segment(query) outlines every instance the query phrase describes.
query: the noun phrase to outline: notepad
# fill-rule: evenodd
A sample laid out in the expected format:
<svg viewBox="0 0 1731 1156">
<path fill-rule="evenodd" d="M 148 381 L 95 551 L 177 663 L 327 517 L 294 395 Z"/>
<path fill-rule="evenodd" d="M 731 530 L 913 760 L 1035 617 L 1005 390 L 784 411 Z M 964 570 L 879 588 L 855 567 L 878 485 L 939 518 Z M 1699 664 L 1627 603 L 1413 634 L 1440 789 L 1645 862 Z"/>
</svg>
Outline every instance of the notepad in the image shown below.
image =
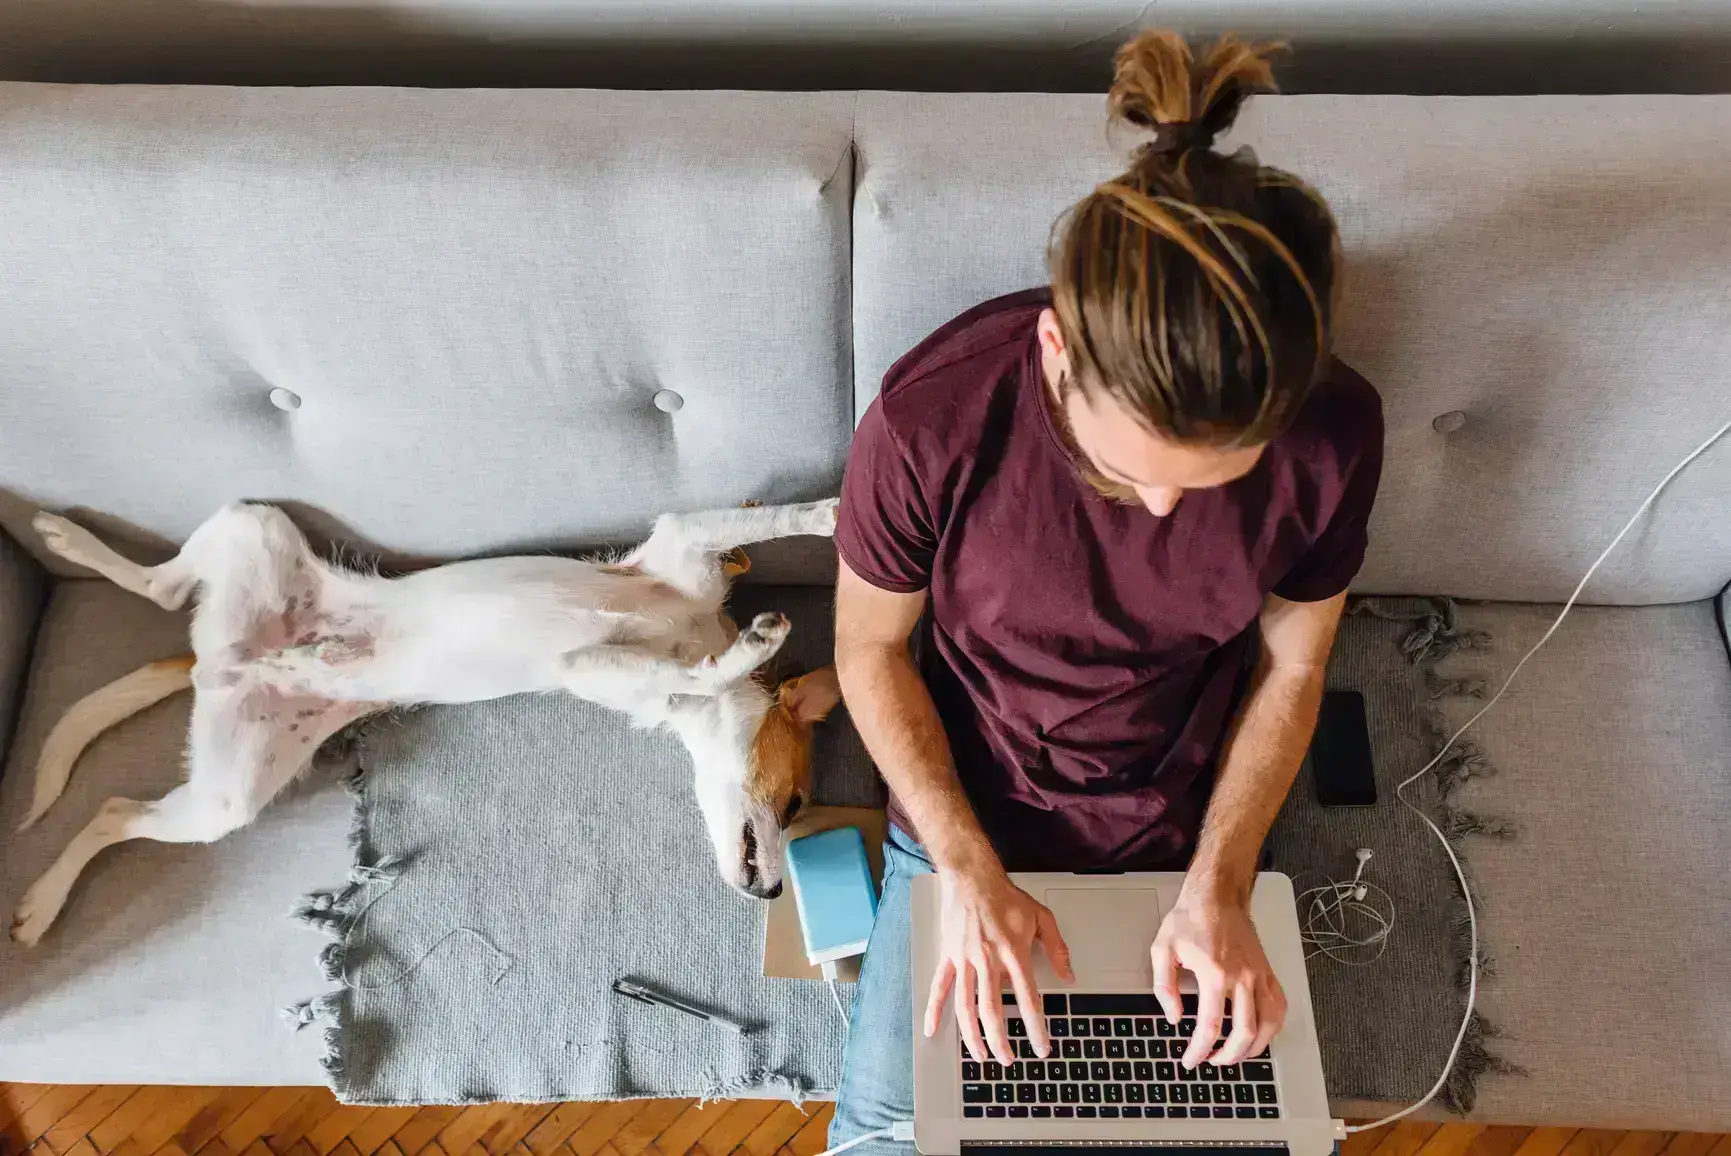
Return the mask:
<svg viewBox="0 0 1731 1156">
<path fill-rule="evenodd" d="M 847 958 L 864 953 L 876 917 L 877 901 L 860 829 L 844 826 L 795 839 L 786 844 L 785 859 L 798 911 L 806 955 L 813 966 Z"/>
</svg>

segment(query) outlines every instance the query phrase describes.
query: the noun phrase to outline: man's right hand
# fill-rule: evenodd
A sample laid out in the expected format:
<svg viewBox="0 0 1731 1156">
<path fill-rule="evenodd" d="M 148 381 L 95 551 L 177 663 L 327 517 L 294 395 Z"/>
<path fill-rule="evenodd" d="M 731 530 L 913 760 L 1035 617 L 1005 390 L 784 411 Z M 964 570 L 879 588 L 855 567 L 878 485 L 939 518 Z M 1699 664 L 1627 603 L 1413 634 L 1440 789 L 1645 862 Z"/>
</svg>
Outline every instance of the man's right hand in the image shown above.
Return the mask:
<svg viewBox="0 0 1731 1156">
<path fill-rule="evenodd" d="M 1038 1056 L 1047 1056 L 1050 1048 L 1039 992 L 1032 979 L 1032 948 L 1038 942 L 1061 979 L 1073 981 L 1068 952 L 1052 912 L 1013 884 L 1002 870 L 940 870 L 940 958 L 932 983 L 923 1024 L 927 1037 L 936 1034 L 947 998 L 954 996 L 954 1012 L 960 1033 L 972 1056 L 982 1059 L 988 1051 L 1005 1065 L 1016 1061 L 1000 996 L 1006 978 L 1024 1014 L 1029 1042 Z"/>
</svg>

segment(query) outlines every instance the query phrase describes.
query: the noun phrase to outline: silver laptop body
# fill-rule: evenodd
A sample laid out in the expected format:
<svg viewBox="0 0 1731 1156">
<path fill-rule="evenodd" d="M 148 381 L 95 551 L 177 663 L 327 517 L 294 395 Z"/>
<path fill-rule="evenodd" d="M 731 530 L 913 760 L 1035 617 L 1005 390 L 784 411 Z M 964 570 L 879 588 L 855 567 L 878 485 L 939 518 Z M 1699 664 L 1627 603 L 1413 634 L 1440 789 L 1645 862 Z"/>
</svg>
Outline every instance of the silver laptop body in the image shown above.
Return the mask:
<svg viewBox="0 0 1731 1156">
<path fill-rule="evenodd" d="M 911 939 L 914 1022 L 915 1130 L 917 1148 L 926 1156 L 1028 1156 L 1075 1147 L 1110 1147 L 1132 1156 L 1140 1150 L 1225 1149 L 1221 1156 L 1325 1156 L 1343 1134 L 1329 1114 L 1292 883 L 1281 873 L 1260 873 L 1252 897 L 1252 919 L 1290 1004 L 1285 1025 L 1266 1054 L 1231 1068 L 1184 1073 L 1176 1062 L 1190 1018 L 1173 1025 L 1152 1004 L 1150 946 L 1185 877 L 1180 873 L 1073 874 L 1020 872 L 1013 881 L 1053 910 L 1070 951 L 1075 983 L 1062 984 L 1036 949 L 1035 976 L 1046 1007 L 1022 1010 L 1006 992 L 1007 1015 L 1044 1014 L 1054 1036 L 1051 1056 L 1035 1060 L 1022 1025 L 1011 1023 L 1022 1059 L 1009 1068 L 990 1060 L 968 1061 L 953 1018 L 947 1014 L 937 1035 L 926 1039 L 920 1022 L 938 951 L 939 894 L 935 875 L 914 880 Z M 1194 980 L 1180 973 L 1187 1004 L 1194 1005 Z"/>
</svg>

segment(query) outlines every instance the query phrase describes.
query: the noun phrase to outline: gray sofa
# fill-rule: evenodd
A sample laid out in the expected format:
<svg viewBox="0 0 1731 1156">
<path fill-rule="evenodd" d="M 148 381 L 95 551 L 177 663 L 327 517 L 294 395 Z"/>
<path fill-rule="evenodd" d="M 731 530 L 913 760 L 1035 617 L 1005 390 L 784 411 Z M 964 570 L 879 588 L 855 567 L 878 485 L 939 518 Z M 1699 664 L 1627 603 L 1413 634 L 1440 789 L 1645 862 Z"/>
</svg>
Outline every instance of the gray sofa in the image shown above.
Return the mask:
<svg viewBox="0 0 1731 1156">
<path fill-rule="evenodd" d="M 0 526 L 0 800 L 0 830 L 21 815 L 37 746 L 67 703 L 114 676 L 183 648 L 183 622 L 117 590 L 49 565 L 26 530 L 34 508 L 71 509 L 144 555 L 160 555 L 220 503 L 240 496 L 287 501 L 315 531 L 409 558 L 629 540 L 659 511 L 833 493 L 853 423 L 891 361 L 936 325 L 978 300 L 1042 280 L 1042 249 L 1054 214 L 1117 165 L 1098 97 L 1025 96 L 0 87 Z M 1731 98 L 1470 98 L 1311 97 L 1255 103 L 1235 137 L 1318 183 L 1340 215 L 1350 266 L 1341 352 L 1384 390 L 1389 460 L 1360 590 L 1488 600 L 1473 613 L 1518 654 L 1660 475 L 1730 414 Z M 1474 808 L 1518 822 L 1518 838 L 1474 842 L 1469 855 L 1500 969 L 1481 1001 L 1525 1075 L 1486 1078 L 1477 1113 L 1489 1121 L 1731 1130 L 1731 829 L 1731 671 L 1712 605 L 1731 575 L 1731 443 L 1678 479 L 1479 735 L 1500 776 L 1467 785 Z M 315 1041 L 287 1034 L 274 1009 L 317 988 L 310 939 L 282 916 L 294 896 L 342 876 L 347 800 L 316 781 L 243 833 L 209 847 L 125 846 L 104 854 L 40 949 L 0 946 L 0 1079 L 69 1082 L 315 1083 Z M 178 772 L 185 702 L 169 700 L 98 741 L 49 820 L 0 848 L 0 903 L 7 905 L 107 794 L 166 790 Z M 826 583 L 834 560 L 812 548 L 760 561 L 758 579 Z"/>
</svg>

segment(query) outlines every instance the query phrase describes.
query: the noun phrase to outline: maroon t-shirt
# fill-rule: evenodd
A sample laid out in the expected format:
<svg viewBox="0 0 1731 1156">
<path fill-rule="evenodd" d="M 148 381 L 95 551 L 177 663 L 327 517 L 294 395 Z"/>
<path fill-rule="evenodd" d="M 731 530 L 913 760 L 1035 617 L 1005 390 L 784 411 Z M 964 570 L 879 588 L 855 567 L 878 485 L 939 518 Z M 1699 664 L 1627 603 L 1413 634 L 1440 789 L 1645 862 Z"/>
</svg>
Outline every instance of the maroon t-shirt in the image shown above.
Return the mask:
<svg viewBox="0 0 1731 1156">
<path fill-rule="evenodd" d="M 892 592 L 930 591 L 929 632 L 922 640 L 920 666 L 947 732 L 962 784 L 989 837 L 1010 869 L 1168 868 L 1187 862 L 1212 787 L 1214 766 L 1252 661 L 1258 616 L 1269 593 L 1294 601 L 1322 601 L 1344 591 L 1361 564 L 1382 459 L 1381 398 L 1366 381 L 1338 361 L 1251 473 L 1223 487 L 1186 493 L 1167 517 L 1102 497 L 1084 480 L 1051 419 L 1040 364 L 1035 324 L 1050 295 L 1036 289 L 985 303 L 944 326 L 894 365 L 858 428 L 847 463 L 836 542 L 844 562 L 865 581 Z M 918 836 L 906 815 L 892 798 L 892 821 Z"/>
</svg>

